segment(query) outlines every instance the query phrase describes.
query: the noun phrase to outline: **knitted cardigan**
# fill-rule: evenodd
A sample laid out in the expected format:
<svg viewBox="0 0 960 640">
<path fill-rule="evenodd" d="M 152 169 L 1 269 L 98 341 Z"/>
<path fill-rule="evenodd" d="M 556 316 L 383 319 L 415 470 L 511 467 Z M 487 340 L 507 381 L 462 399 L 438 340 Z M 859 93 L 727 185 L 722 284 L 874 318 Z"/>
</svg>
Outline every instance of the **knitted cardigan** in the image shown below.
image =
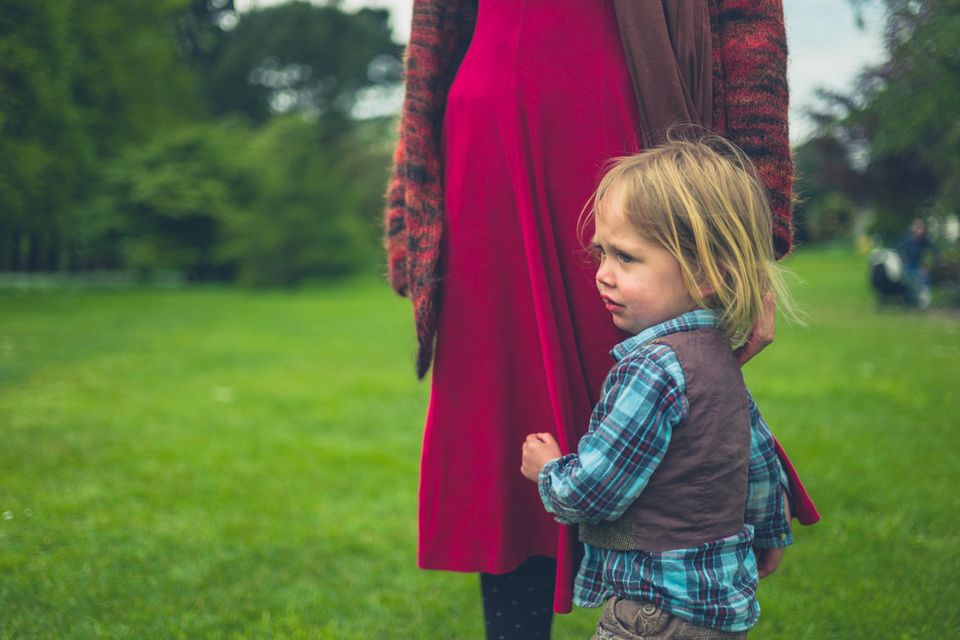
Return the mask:
<svg viewBox="0 0 960 640">
<path fill-rule="evenodd" d="M 387 188 L 386 239 L 389 281 L 396 292 L 412 300 L 418 346 L 416 373 L 422 379 L 431 365 L 443 277 L 439 251 L 443 234 L 444 202 L 441 132 L 447 95 L 471 39 L 476 20 L 477 0 L 414 0 L 411 37 L 405 55 L 405 91 L 392 176 Z M 773 215 L 774 248 L 779 258 L 789 252 L 792 245 L 792 165 L 787 127 L 788 89 L 786 78 L 786 39 L 781 0 L 709 0 L 713 61 L 713 131 L 737 144 L 752 159 L 767 190 Z"/>
</svg>

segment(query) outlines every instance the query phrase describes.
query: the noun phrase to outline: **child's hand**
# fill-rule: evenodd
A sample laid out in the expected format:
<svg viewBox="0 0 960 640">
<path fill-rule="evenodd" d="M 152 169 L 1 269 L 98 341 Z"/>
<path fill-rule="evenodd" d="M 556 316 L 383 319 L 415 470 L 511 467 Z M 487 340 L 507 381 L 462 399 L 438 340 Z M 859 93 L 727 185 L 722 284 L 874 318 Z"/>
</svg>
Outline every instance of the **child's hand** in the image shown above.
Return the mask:
<svg viewBox="0 0 960 640">
<path fill-rule="evenodd" d="M 746 343 L 734 352 L 741 366 L 774 341 L 775 310 L 775 299 L 771 293 L 767 293 L 764 297 L 764 312 L 752 328 Z"/>
<path fill-rule="evenodd" d="M 554 459 L 561 457 L 562 453 L 554 437 L 548 433 L 538 433 L 528 435 L 523 445 L 522 452 L 522 461 L 521 472 L 529 480 L 537 482 L 542 468 L 546 463 Z"/>
<path fill-rule="evenodd" d="M 757 562 L 759 577 L 764 578 L 776 571 L 780 564 L 786 548 L 762 548 L 754 547 L 754 551 Z M 789 498 L 785 491 L 783 491 L 784 516 L 787 523 L 791 523 L 791 507 Z"/>
<path fill-rule="evenodd" d="M 785 551 L 785 548 L 759 548 L 755 547 L 754 551 L 758 567 L 759 577 L 764 578 L 776 571 L 779 566 Z"/>
</svg>

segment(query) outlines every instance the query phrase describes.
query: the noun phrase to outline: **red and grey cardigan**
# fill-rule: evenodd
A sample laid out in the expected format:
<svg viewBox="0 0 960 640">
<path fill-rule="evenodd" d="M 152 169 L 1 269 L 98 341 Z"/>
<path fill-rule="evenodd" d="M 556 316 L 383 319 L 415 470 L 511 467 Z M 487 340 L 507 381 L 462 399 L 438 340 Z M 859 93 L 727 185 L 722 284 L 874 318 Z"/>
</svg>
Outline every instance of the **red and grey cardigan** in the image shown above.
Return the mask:
<svg viewBox="0 0 960 640">
<path fill-rule="evenodd" d="M 431 365 L 442 281 L 440 247 L 443 231 L 444 203 L 441 130 L 448 91 L 470 42 L 476 20 L 477 0 L 414 0 L 412 32 L 406 54 L 405 74 L 406 86 L 392 176 L 387 191 L 386 234 L 389 280 L 396 292 L 411 299 L 414 309 L 418 351 L 416 367 L 418 376 L 423 377 Z M 752 159 L 768 192 L 773 215 L 774 245 L 779 258 L 790 251 L 792 243 L 792 165 L 788 134 L 788 87 L 786 79 L 786 40 L 781 0 L 709 0 L 713 67 L 713 131 L 733 141 Z"/>
</svg>

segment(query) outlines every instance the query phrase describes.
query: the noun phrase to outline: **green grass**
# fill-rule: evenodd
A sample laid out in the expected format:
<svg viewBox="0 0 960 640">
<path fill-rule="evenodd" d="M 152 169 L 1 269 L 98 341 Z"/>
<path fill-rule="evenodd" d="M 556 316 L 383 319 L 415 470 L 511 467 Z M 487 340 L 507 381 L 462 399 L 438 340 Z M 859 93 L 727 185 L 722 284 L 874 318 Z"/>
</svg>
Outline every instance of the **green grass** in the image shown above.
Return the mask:
<svg viewBox="0 0 960 640">
<path fill-rule="evenodd" d="M 360 639 L 481 638 L 479 583 L 474 575 L 419 571 L 415 565 L 417 464 L 428 389 L 412 373 L 414 347 L 409 307 L 378 282 L 359 281 L 332 288 L 265 294 L 221 289 L 0 291 L 0 638 L 313 638 Z M 762 619 L 751 638 L 923 638 L 960 636 L 960 536 L 960 460 L 960 321 L 955 315 L 876 310 L 865 284 L 863 260 L 841 253 L 798 254 L 791 264 L 806 282 L 797 292 L 811 319 L 808 328 L 779 325 L 776 343 L 746 368 L 749 384 L 765 416 L 794 459 L 825 517 L 820 525 L 799 530 L 779 572 L 761 584 Z M 554 623 L 558 640 L 590 637 L 597 612 L 581 610 Z"/>
</svg>

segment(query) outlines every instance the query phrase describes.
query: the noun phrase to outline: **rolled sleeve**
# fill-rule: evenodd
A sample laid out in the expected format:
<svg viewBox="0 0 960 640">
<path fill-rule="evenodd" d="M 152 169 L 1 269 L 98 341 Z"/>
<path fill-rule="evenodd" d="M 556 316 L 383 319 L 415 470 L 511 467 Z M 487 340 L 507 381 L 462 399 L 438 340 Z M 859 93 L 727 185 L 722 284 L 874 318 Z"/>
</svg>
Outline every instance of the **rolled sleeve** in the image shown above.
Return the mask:
<svg viewBox="0 0 960 640">
<path fill-rule="evenodd" d="M 792 531 L 784 511 L 784 492 L 782 482 L 784 473 L 776 453 L 773 437 L 751 397 L 749 403 L 751 426 L 751 453 L 745 522 L 754 526 L 754 545 L 763 548 L 779 548 L 788 546 L 793 543 Z"/>
<path fill-rule="evenodd" d="M 541 470 L 538 481 L 538 488 L 541 499 L 547 512 L 553 514 L 558 523 L 567 525 L 576 523 L 576 520 L 566 518 L 559 514 L 559 509 L 563 509 L 561 505 L 555 504 L 552 489 L 555 478 L 561 478 L 563 474 L 563 467 L 571 461 L 575 454 L 568 455 L 548 462 Z"/>
<path fill-rule="evenodd" d="M 677 380 L 650 358 L 640 357 L 621 362 L 610 375 L 603 398 L 595 410 L 591 431 L 580 440 L 577 452 L 553 461 L 542 469 L 538 483 L 541 497 L 547 510 L 561 523 L 592 522 L 617 519 L 639 495 L 662 460 L 670 441 L 672 429 L 685 415 L 686 401 L 681 387 Z"/>
</svg>

